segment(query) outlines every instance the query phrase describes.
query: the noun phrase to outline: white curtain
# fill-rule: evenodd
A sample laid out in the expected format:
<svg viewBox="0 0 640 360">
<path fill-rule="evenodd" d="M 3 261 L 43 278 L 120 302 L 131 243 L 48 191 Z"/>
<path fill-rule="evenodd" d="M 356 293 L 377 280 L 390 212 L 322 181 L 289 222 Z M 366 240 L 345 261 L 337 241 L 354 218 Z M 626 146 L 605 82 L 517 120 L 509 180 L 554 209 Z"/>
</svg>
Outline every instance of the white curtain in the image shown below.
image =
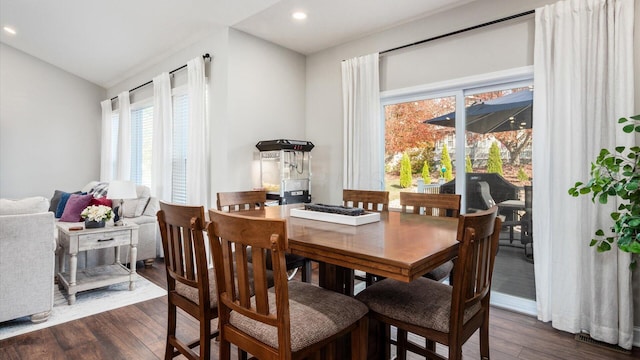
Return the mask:
<svg viewBox="0 0 640 360">
<path fill-rule="evenodd" d="M 152 150 L 151 177 L 151 193 L 160 200 L 167 201 L 172 201 L 172 134 L 173 114 L 170 77 L 167 71 L 153 78 L 153 87 L 154 91 L 153 100 L 153 127 Z"/>
<path fill-rule="evenodd" d="M 187 156 L 186 181 L 186 190 L 187 204 L 196 205 L 203 205 L 208 209 L 209 198 L 207 189 L 209 184 L 208 173 L 208 153 L 206 115 L 205 80 L 204 61 L 200 56 L 187 62 L 189 107 L 189 122 Z"/>
<path fill-rule="evenodd" d="M 551 321 L 554 328 L 573 333 L 587 331 L 594 339 L 631 349 L 633 337 L 633 319 L 630 254 L 615 250 L 599 254 L 589 244 L 596 229 L 611 227 L 609 213 L 618 207 L 611 197 L 609 206 L 593 204 L 589 196 L 570 197 L 567 191 L 577 180 L 588 181 L 590 166 L 602 147 L 611 149 L 617 145 L 632 145 L 633 137 L 623 133 L 616 120 L 620 117 L 632 115 L 634 103 L 633 72 L 633 0 L 569 0 L 536 9 L 534 63 L 534 160 L 535 188 L 533 201 L 535 272 L 538 318 L 543 321 Z"/>
<path fill-rule="evenodd" d="M 342 62 L 343 117 L 344 131 L 343 185 L 345 189 L 380 190 L 384 189 L 384 144 L 383 121 L 381 117 L 379 87 L 379 53 L 349 59 Z"/>
<path fill-rule="evenodd" d="M 112 141 L 112 103 L 110 99 L 101 102 L 102 115 L 101 126 L 101 158 L 100 181 L 105 182 L 111 181 L 113 177 Z"/>
<path fill-rule="evenodd" d="M 130 180 L 131 176 L 131 115 L 129 91 L 124 91 L 118 95 L 119 109 L 119 119 L 117 147 L 116 172 L 114 179 L 125 180 Z"/>
</svg>

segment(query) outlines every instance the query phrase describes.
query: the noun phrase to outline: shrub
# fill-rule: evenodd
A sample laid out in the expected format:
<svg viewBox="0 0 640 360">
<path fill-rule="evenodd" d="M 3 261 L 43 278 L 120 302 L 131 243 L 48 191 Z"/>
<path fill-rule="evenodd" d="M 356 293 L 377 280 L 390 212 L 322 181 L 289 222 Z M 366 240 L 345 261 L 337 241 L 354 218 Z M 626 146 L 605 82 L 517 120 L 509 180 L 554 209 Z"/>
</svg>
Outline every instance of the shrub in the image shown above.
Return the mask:
<svg viewBox="0 0 640 360">
<path fill-rule="evenodd" d="M 502 161 L 500 155 L 500 151 L 497 142 L 493 142 L 491 146 L 489 151 L 489 155 L 487 165 L 487 173 L 496 173 L 503 176 L 503 172 Z"/>
<path fill-rule="evenodd" d="M 409 156 L 407 153 L 404 153 L 401 161 L 400 170 L 400 186 L 403 188 L 407 188 L 411 186 L 412 182 L 412 177 L 411 164 Z"/>
<path fill-rule="evenodd" d="M 529 180 L 529 177 L 522 167 L 520 167 L 518 171 L 517 176 L 518 180 L 522 182 L 525 182 Z"/>
<path fill-rule="evenodd" d="M 472 163 L 469 155 L 466 156 L 465 167 L 465 172 L 468 173 L 472 173 L 473 171 L 472 167 Z"/>
<path fill-rule="evenodd" d="M 451 159 L 449 155 L 448 149 L 446 144 L 445 143 L 442 150 L 441 163 L 442 167 L 441 166 L 440 173 L 442 173 L 442 169 L 443 167 L 445 169 L 444 178 L 447 182 L 453 179 L 452 166 Z"/>
<path fill-rule="evenodd" d="M 424 163 L 421 174 L 425 184 L 431 184 L 431 177 L 430 172 L 429 165 L 427 161 L 424 161 Z"/>
</svg>

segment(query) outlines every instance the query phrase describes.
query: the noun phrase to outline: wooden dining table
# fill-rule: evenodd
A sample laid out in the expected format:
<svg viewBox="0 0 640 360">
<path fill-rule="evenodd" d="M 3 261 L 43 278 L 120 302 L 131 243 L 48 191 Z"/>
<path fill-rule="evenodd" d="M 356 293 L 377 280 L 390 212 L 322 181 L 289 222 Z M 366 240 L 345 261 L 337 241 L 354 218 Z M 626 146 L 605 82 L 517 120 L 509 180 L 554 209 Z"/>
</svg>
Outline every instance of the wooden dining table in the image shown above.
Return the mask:
<svg viewBox="0 0 640 360">
<path fill-rule="evenodd" d="M 408 282 L 418 278 L 442 264 L 456 257 L 458 253 L 458 242 L 456 238 L 458 222 L 457 218 L 427 216 L 390 211 L 380 213 L 380 221 L 354 226 L 290 216 L 290 209 L 303 208 L 305 204 L 289 204 L 291 205 L 271 206 L 262 209 L 243 212 L 243 215 L 275 219 L 287 219 L 288 251 L 319 262 L 319 286 L 353 296 L 353 270 L 360 270 L 372 274 L 401 281 Z M 370 358 L 373 352 L 377 354 L 384 350 L 377 341 L 374 347 L 370 347 Z M 369 336 L 381 336 L 379 329 Z"/>
<path fill-rule="evenodd" d="M 376 275 L 407 282 L 411 281 L 434 269 L 438 266 L 457 256 L 458 244 L 456 238 L 458 218 L 423 216 L 392 211 L 380 213 L 380 221 L 354 226 L 289 216 L 292 208 L 303 208 L 305 204 L 290 204 L 292 205 L 273 206 L 258 210 L 244 212 L 243 215 L 270 218 L 280 218 L 287 219 L 288 229 L 289 252 L 303 256 L 323 264 L 327 264 L 349 269 L 360 270 Z"/>
</svg>

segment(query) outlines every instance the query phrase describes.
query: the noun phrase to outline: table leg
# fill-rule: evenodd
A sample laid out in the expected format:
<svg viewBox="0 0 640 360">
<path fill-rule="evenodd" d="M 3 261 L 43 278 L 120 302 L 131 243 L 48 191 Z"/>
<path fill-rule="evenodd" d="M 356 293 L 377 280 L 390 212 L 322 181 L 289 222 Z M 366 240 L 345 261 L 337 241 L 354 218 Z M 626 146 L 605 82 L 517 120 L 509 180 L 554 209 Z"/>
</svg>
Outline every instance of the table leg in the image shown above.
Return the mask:
<svg viewBox="0 0 640 360">
<path fill-rule="evenodd" d="M 73 305 L 76 300 L 76 291 L 75 286 L 76 288 L 77 266 L 77 253 L 71 253 L 69 260 L 69 269 L 70 277 L 68 291 L 68 304 Z"/>
<path fill-rule="evenodd" d="M 131 291 L 135 289 L 136 268 L 137 254 L 137 245 L 133 243 L 130 247 L 130 279 L 129 290 Z"/>
</svg>

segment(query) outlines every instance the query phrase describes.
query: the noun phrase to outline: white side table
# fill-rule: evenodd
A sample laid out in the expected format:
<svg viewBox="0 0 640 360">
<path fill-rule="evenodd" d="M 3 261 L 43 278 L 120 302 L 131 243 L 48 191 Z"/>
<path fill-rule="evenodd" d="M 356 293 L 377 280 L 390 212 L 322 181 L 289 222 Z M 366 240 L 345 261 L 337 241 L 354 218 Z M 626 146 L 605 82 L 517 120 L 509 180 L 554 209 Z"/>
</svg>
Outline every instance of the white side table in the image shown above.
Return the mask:
<svg viewBox="0 0 640 360">
<path fill-rule="evenodd" d="M 102 228 L 75 230 L 68 230 L 79 223 L 57 223 L 59 244 L 63 249 L 58 254 L 58 270 L 57 275 L 60 288 L 67 288 L 69 305 L 73 305 L 76 300 L 76 292 L 102 287 L 121 282 L 129 281 L 129 290 L 133 290 L 137 275 L 135 266 L 137 254 L 138 232 L 138 225 L 132 223 L 121 226 L 106 225 Z M 113 264 L 77 270 L 77 258 L 78 252 L 103 248 L 114 248 L 115 254 L 115 259 Z M 120 262 L 120 249 L 122 245 L 130 245 L 130 269 Z M 65 273 L 64 264 L 65 256 L 69 256 L 69 271 Z"/>
</svg>

